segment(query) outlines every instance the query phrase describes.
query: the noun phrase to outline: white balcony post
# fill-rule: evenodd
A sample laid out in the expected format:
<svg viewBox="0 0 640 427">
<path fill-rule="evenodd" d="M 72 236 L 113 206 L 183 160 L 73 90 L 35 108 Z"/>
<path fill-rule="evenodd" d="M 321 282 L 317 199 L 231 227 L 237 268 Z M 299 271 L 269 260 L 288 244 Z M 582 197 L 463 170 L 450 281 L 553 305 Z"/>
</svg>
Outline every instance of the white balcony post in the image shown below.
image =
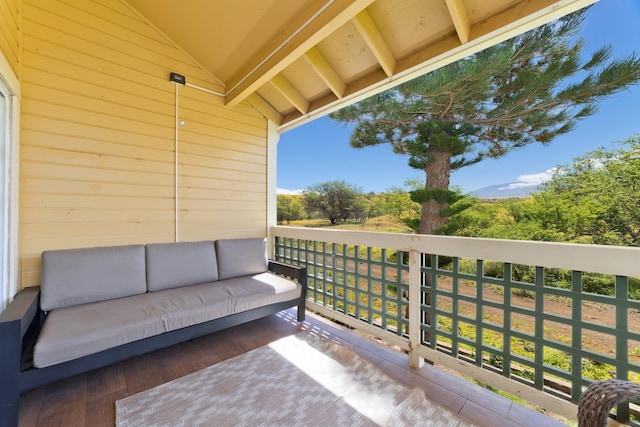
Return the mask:
<svg viewBox="0 0 640 427">
<path fill-rule="evenodd" d="M 274 237 L 272 234 L 272 227 L 277 225 L 277 148 L 280 136 L 275 125 L 272 121 L 267 120 L 267 209 L 267 220 L 266 227 L 268 255 L 272 260 L 275 256 L 274 243 Z"/>
<path fill-rule="evenodd" d="M 421 265 L 420 260 L 420 252 L 412 249 L 409 253 L 409 365 L 414 368 L 421 368 L 424 364 L 424 358 L 420 357 L 417 350 L 421 344 L 421 308 L 420 269 Z"/>
</svg>

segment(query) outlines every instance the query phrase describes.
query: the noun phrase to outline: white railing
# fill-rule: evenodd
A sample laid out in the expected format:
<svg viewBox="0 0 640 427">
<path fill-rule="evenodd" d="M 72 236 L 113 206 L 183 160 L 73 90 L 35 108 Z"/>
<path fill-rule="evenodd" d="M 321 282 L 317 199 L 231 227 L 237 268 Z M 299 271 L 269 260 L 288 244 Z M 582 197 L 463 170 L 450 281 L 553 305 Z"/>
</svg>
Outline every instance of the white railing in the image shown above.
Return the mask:
<svg viewBox="0 0 640 427">
<path fill-rule="evenodd" d="M 640 248 L 453 237 L 301 228 L 276 226 L 271 229 L 276 253 L 283 261 L 307 265 L 311 270 L 309 280 L 318 286 L 309 302 L 309 308 L 392 343 L 409 352 L 411 365 L 418 366 L 426 359 L 456 370 L 479 381 L 525 399 L 541 407 L 571 419 L 576 419 L 576 402 L 581 390 L 591 380 L 582 374 L 582 365 L 586 359 L 614 368 L 619 377 L 640 376 L 640 365 L 629 359 L 630 347 L 637 345 L 640 354 L 640 326 L 630 324 L 631 312 L 640 310 L 640 301 L 629 295 L 629 278 L 640 278 Z M 365 256 L 351 259 L 345 252 L 347 247 L 366 248 L 408 254 L 406 330 L 398 324 L 394 331 L 381 326 L 381 321 L 359 314 L 360 306 L 354 312 L 337 308 L 335 301 L 328 303 L 336 294 L 335 287 L 347 289 L 348 285 L 336 283 L 336 254 L 357 264 L 380 263 Z M 615 276 L 615 294 L 611 296 L 583 293 L 581 287 L 582 273 L 595 273 Z M 600 354 L 582 346 L 582 332 L 587 329 L 610 337 L 616 341 L 614 354 Z M 582 318 L 582 304 L 600 304 L 610 309 L 616 323 L 608 326 Z M 548 269 L 570 270 L 572 279 L 568 289 L 560 289 L 546 282 L 542 273 Z M 571 367 L 564 369 L 548 365 L 541 354 L 548 349 L 570 354 Z M 570 313 L 568 317 L 544 312 L 548 298 L 567 298 Z M 527 284 L 516 280 L 511 275 L 511 266 L 528 266 L 536 271 L 536 279 Z M 511 296 L 516 290 L 530 292 L 536 298 L 535 308 L 519 308 Z M 568 342 L 562 342 L 546 337 L 547 324 L 570 327 Z M 519 315 L 531 318 L 536 327 L 532 333 L 519 331 L 511 317 Z M 511 348 L 518 339 L 535 348 L 530 357 L 516 354 Z M 497 262 L 504 267 L 504 277 L 490 277 L 485 274 L 486 265 Z M 487 298 L 483 288 L 488 286 L 500 288 L 505 294 L 498 301 Z M 495 348 L 485 342 L 485 334 L 495 334 L 505 339 L 502 348 Z M 502 321 L 487 322 L 483 318 L 486 309 L 502 313 Z M 380 291 L 359 290 L 365 302 L 380 297 Z M 476 336 L 470 338 L 456 331 L 462 324 L 471 326 Z M 356 281 L 380 282 L 364 273 L 344 272 L 357 275 Z M 477 288 L 472 296 L 458 289 L 470 283 Z M 454 288 L 440 291 L 438 283 L 444 277 Z M 453 260 L 453 267 L 440 268 L 440 259 Z M 465 271 L 460 266 L 464 262 L 475 267 L 475 271 Z M 473 306 L 476 314 L 462 313 L 464 306 Z M 489 358 L 501 361 L 498 367 L 488 362 Z M 331 286 L 333 294 L 324 294 L 327 284 Z"/>
</svg>

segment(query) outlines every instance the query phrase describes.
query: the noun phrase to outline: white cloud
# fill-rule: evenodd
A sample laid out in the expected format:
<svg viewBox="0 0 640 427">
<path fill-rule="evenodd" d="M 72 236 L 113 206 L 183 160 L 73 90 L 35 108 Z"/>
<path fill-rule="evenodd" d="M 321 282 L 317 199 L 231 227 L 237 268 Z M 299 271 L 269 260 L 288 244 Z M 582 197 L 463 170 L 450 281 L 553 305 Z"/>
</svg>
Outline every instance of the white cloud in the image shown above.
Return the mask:
<svg viewBox="0 0 640 427">
<path fill-rule="evenodd" d="M 500 190 L 507 190 L 514 189 L 531 187 L 536 186 L 550 180 L 553 174 L 556 170 L 556 168 L 552 168 L 543 172 L 532 174 L 526 174 L 518 176 L 517 182 L 512 183 L 505 187 L 500 188 Z"/>
<path fill-rule="evenodd" d="M 293 190 L 287 189 L 277 188 L 277 194 L 290 195 L 302 195 L 304 190 Z"/>
</svg>

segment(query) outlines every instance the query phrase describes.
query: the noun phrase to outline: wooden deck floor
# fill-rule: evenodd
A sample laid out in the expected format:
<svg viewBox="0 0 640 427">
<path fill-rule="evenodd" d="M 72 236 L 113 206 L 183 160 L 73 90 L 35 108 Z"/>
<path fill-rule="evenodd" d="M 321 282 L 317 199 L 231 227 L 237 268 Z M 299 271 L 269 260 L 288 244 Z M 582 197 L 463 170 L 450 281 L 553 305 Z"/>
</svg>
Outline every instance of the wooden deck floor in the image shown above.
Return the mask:
<svg viewBox="0 0 640 427">
<path fill-rule="evenodd" d="M 115 422 L 115 401 L 122 398 L 156 386 L 303 330 L 341 342 L 369 360 L 398 381 L 410 387 L 422 387 L 431 400 L 468 419 L 481 426 L 501 426 L 552 427 L 565 425 L 540 413 L 516 404 L 505 398 L 430 365 L 418 370 L 409 368 L 407 356 L 388 347 L 310 313 L 304 323 L 298 324 L 295 320 L 295 308 L 263 319 L 115 364 L 98 370 L 39 388 L 24 394 L 20 402 L 20 426 L 113 426 Z"/>
</svg>

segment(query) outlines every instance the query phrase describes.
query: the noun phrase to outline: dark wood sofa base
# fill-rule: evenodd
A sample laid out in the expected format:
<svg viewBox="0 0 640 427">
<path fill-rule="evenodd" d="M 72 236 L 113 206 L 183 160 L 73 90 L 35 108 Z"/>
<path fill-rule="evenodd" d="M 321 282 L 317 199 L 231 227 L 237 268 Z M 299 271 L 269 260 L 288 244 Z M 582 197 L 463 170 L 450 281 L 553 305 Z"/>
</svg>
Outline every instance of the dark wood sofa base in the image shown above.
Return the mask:
<svg viewBox="0 0 640 427">
<path fill-rule="evenodd" d="M 296 280 L 302 285 L 302 293 L 300 298 L 254 309 L 136 341 L 70 361 L 42 368 L 35 368 L 32 364 L 33 347 L 46 316 L 39 308 L 40 287 L 24 288 L 0 316 L 0 426 L 17 426 L 18 422 L 20 394 L 44 385 L 99 368 L 130 358 L 271 315 L 297 305 L 297 322 L 303 322 L 305 317 L 306 283 L 306 269 L 269 260 L 269 270 Z"/>
</svg>

